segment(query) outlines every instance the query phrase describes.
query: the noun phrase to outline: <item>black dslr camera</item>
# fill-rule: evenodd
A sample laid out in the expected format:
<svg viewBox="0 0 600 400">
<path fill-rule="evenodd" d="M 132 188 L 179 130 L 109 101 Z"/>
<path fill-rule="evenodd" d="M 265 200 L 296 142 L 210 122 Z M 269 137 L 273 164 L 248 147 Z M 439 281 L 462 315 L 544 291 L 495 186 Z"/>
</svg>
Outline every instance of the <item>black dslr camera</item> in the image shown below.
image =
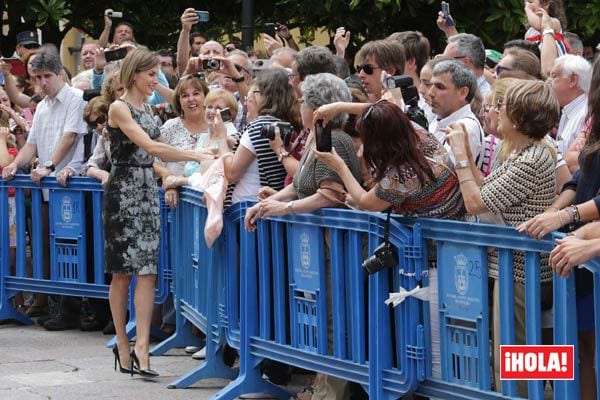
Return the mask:
<svg viewBox="0 0 600 400">
<path fill-rule="evenodd" d="M 414 85 L 411 77 L 406 75 L 401 75 L 399 76 L 389 76 L 384 80 L 383 85 L 385 88 L 390 89 L 399 88 L 402 94 L 403 100 L 406 105 L 405 114 L 413 121 L 427 130 L 428 128 L 428 121 L 422 109 L 418 106 L 419 98 L 419 94 L 417 89 Z"/>
<path fill-rule="evenodd" d="M 387 212 L 387 218 L 385 223 L 384 238 L 384 242 L 379 245 L 374 251 L 372 256 L 363 261 L 362 266 L 365 271 L 370 275 L 378 272 L 384 269 L 388 269 L 392 268 L 399 263 L 399 259 L 396 250 L 389 241 L 389 233 L 391 210 L 390 208 Z"/>
<path fill-rule="evenodd" d="M 291 139 L 292 125 L 286 122 L 277 122 L 261 126 L 260 136 L 274 141 L 275 137 L 275 128 L 278 127 L 280 132 L 280 136 L 285 146 L 289 145 Z"/>
<path fill-rule="evenodd" d="M 368 274 L 373 274 L 383 269 L 388 268 L 392 268 L 398 264 L 398 257 L 395 250 L 389 242 L 384 242 L 379 245 L 375 250 L 372 256 L 365 260 L 363 262 L 362 266 Z"/>
<path fill-rule="evenodd" d="M 219 70 L 221 65 L 220 61 L 215 59 L 204 59 L 202 63 L 202 68 L 205 70 Z"/>
</svg>

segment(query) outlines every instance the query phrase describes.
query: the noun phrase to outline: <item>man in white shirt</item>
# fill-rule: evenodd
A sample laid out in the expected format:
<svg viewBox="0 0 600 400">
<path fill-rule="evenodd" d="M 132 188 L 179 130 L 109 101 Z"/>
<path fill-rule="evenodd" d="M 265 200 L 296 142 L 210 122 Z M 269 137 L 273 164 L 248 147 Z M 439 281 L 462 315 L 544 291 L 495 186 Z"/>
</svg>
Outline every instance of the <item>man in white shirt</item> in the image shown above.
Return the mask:
<svg viewBox="0 0 600 400">
<path fill-rule="evenodd" d="M 462 123 L 467 130 L 469 143 L 472 153 L 478 166 L 481 167 L 483 157 L 481 156 L 484 138 L 483 131 L 478 119 L 471 110 L 470 103 L 474 96 L 477 89 L 475 74 L 461 63 L 455 60 L 447 60 L 439 63 L 433 69 L 432 86 L 429 91 L 432 109 L 437 117 L 430 125 L 429 130 L 446 148 L 453 162 L 454 157 L 449 144 L 446 140 L 444 129 L 450 124 L 456 122 Z"/>
<path fill-rule="evenodd" d="M 2 170 L 3 179 L 12 179 L 18 168 L 31 162 L 37 154 L 39 161 L 38 167 L 32 170 L 31 179 L 39 185 L 42 178 L 60 170 L 58 177 L 60 183 L 65 185 L 68 177 L 76 174 L 80 169 L 83 159 L 83 136 L 88 132 L 83 116 L 84 103 L 81 91 L 66 85 L 60 76 L 62 65 L 58 54 L 52 51 L 37 53 L 32 63 L 32 68 L 37 84 L 41 86 L 47 96 L 38 104 L 27 142 L 13 161 Z M 44 202 L 42 206 L 42 227 L 44 275 L 49 277 L 49 233 L 47 191 L 44 189 Z M 46 329 L 57 330 L 76 328 L 79 322 L 78 309 L 72 306 L 67 320 L 66 309 L 61 306 L 62 319 L 58 322 L 54 317 L 43 324 Z M 47 306 L 46 296 L 36 296 L 35 307 L 42 308 Z"/>
<path fill-rule="evenodd" d="M 565 154 L 568 148 L 581 133 L 587 116 L 588 93 L 590 88 L 592 69 L 589 63 L 582 56 L 569 55 L 565 55 L 555 59 L 553 66 L 547 81 L 556 94 L 560 105 L 562 109 L 556 140 L 560 150 Z"/>
<path fill-rule="evenodd" d="M 485 48 L 481 39 L 474 35 L 466 33 L 462 33 L 448 37 L 448 44 L 445 49 L 443 54 L 452 57 L 465 65 L 475 74 L 477 81 L 477 86 L 483 98 L 490 91 L 490 86 L 483 73 L 485 65 Z"/>
<path fill-rule="evenodd" d="M 14 176 L 16 169 L 30 162 L 37 154 L 39 161 L 38 167 L 31 171 L 31 177 L 34 182 L 39 184 L 42 178 L 51 174 L 56 170 L 60 171 L 64 168 L 69 168 L 73 174 L 80 169 L 83 159 L 83 143 L 82 138 L 87 132 L 87 127 L 83 117 L 83 110 L 85 106 L 81 91 L 65 84 L 60 75 L 62 65 L 57 54 L 50 51 L 38 53 L 32 63 L 32 68 L 37 82 L 44 90 L 46 97 L 38 104 L 26 145 L 21 150 L 13 162 L 3 169 L 3 178 L 10 179 Z"/>
</svg>

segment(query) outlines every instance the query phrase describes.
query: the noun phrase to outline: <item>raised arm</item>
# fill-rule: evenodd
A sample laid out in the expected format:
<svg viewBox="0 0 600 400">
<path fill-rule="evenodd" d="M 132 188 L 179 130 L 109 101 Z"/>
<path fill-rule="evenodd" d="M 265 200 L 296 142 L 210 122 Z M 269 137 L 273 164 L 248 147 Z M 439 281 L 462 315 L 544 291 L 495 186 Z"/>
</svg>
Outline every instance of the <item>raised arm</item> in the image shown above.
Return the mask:
<svg viewBox="0 0 600 400">
<path fill-rule="evenodd" d="M 182 29 L 181 29 L 177 44 L 177 56 L 176 58 L 179 74 L 183 76 L 190 56 L 190 45 L 189 43 L 190 33 L 192 25 L 198 22 L 198 17 L 193 8 L 187 8 L 183 13 L 180 19 L 182 24 Z"/>
</svg>

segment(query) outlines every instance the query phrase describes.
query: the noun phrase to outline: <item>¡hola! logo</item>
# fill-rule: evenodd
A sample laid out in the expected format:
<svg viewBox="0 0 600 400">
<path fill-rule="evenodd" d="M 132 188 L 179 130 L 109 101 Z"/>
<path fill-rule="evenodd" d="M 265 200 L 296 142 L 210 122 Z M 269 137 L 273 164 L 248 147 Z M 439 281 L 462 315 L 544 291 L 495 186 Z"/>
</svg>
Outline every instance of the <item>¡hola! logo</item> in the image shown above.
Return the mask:
<svg viewBox="0 0 600 400">
<path fill-rule="evenodd" d="M 546 346 L 512 345 L 504 345 L 500 347 L 500 380 L 574 380 L 574 345 L 557 346 L 551 345 Z"/>
</svg>

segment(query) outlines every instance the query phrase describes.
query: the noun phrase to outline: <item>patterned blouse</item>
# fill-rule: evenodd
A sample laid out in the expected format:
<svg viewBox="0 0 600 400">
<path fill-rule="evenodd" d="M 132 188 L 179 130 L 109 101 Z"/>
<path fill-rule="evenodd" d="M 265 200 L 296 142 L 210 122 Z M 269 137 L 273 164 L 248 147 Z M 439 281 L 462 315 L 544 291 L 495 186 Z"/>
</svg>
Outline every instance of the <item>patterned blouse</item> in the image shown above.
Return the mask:
<svg viewBox="0 0 600 400">
<path fill-rule="evenodd" d="M 465 212 L 464 204 L 457 177 L 452 170 L 453 166 L 446 150 L 432 134 L 428 133 L 421 140 L 420 150 L 427 160 L 436 180 L 423 185 L 419 180 L 415 171 L 407 162 L 398 167 L 389 167 L 384 177 L 378 184 L 375 192 L 377 197 L 392 204 L 395 211 L 409 216 L 420 217 L 450 219 L 463 219 Z"/>
<path fill-rule="evenodd" d="M 182 150 L 195 150 L 199 139 L 202 134 L 208 134 L 207 131 L 197 133 L 193 133 L 188 130 L 180 117 L 176 117 L 165 122 L 160 129 L 161 133 L 158 141 L 165 143 Z M 186 163 L 186 162 L 162 162 L 160 163 L 173 172 L 174 175 L 183 175 L 183 169 Z"/>
<path fill-rule="evenodd" d="M 538 142 L 528 146 L 519 154 L 508 160 L 492 171 L 490 175 L 484 179 L 481 189 L 481 197 L 484 204 L 492 213 L 501 214 L 506 224 L 515 227 L 541 213 L 551 206 L 556 194 L 556 183 L 555 162 L 548 145 L 543 142 Z M 524 258 L 522 252 L 514 252 L 514 281 L 523 284 L 525 280 L 524 269 Z M 552 272 L 548 264 L 548 255 L 541 255 L 541 282 L 552 281 Z M 497 252 L 494 250 L 490 255 L 490 277 L 498 278 Z"/>
</svg>

